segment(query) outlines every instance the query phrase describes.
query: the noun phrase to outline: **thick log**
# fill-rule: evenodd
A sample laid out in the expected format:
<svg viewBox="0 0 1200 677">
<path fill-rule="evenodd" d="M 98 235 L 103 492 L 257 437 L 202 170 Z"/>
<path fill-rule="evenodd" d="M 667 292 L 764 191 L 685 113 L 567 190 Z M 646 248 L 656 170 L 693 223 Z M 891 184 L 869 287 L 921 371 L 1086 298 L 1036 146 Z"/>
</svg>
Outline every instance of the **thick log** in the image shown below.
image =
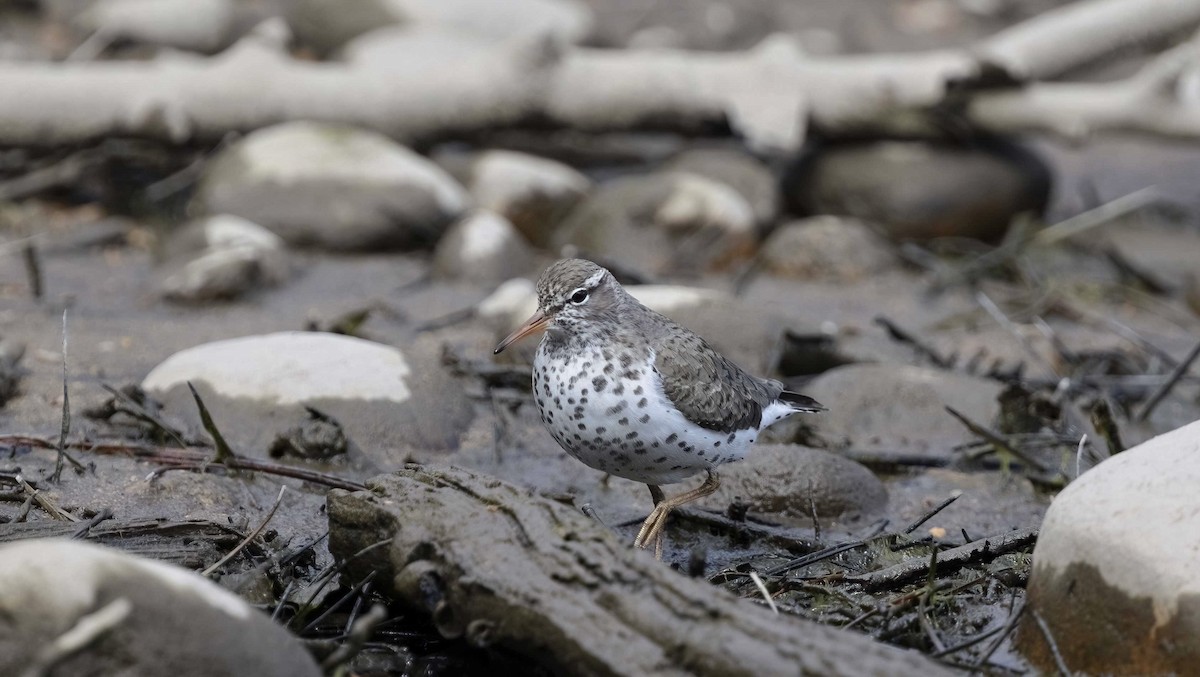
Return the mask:
<svg viewBox="0 0 1200 677">
<path fill-rule="evenodd" d="M 528 656 L 565 675 L 949 675 L 951 671 L 925 656 L 878 643 L 867 637 L 771 611 L 699 580 L 685 577 L 619 539 L 606 528 L 565 505 L 469 470 L 408 467 L 395 474 L 373 478 L 364 492 L 331 491 L 328 498 L 331 550 L 339 559 L 350 558 L 372 544 L 391 541 L 353 559 L 348 570 L 353 577 L 376 569 L 379 581 L 391 581 L 396 595 L 408 605 L 428 610 L 444 636 L 462 636 L 479 645 L 499 644 Z"/>
<path fill-rule="evenodd" d="M 431 69 L 419 39 L 409 45 L 413 59 L 400 49 L 386 62 L 306 62 L 291 58 L 283 48 L 284 39 L 270 22 L 224 53 L 211 58 L 175 58 L 144 62 L 0 63 L 0 145 L 72 144 L 120 134 L 184 141 L 209 140 L 297 119 L 349 124 L 376 130 L 406 142 L 530 124 L 594 131 L 619 131 L 651 128 L 693 132 L 728 126 L 759 149 L 796 150 L 812 125 L 830 135 L 872 133 L 937 135 L 945 124 L 935 111 L 949 103 L 973 127 L 994 132 L 1045 131 L 1077 137 L 1093 131 L 1123 131 L 1189 138 L 1200 136 L 1200 114 L 1166 87 L 1145 88 L 1146 76 L 1100 85 L 1035 82 L 1073 70 L 1135 44 L 1171 37 L 1200 25 L 1200 0 L 1089 0 L 1023 22 L 969 48 L 910 54 L 879 54 L 820 57 L 806 55 L 792 36 L 772 36 L 752 50 L 730 53 L 588 49 L 540 40 L 476 47 L 448 53 L 439 67 Z M 1015 84 L 997 89 L 980 87 L 997 80 Z"/>
</svg>

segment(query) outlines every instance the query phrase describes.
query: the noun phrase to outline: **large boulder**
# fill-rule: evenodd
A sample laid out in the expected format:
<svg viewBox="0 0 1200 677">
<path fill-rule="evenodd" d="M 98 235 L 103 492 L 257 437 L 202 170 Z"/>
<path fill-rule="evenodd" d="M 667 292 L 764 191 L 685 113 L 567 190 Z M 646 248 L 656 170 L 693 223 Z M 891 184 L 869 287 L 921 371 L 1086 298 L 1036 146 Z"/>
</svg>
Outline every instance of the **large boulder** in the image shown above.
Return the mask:
<svg viewBox="0 0 1200 677">
<path fill-rule="evenodd" d="M 782 226 L 771 234 L 762 246 L 760 256 L 764 269 L 771 274 L 805 280 L 857 281 L 895 266 L 897 261 L 884 239 L 871 230 L 867 225 L 854 219 L 825 216 L 796 220 Z"/>
<path fill-rule="evenodd" d="M 478 210 L 469 214 L 449 228 L 435 250 L 433 260 L 433 270 L 439 277 L 485 283 L 497 283 L 528 272 L 534 261 L 534 254 L 530 246 L 520 235 L 509 220 L 503 216 L 490 211 Z"/>
<path fill-rule="evenodd" d="M 202 213 L 238 215 L 266 227 L 291 244 L 345 251 L 428 246 L 437 241 L 446 225 L 465 211 L 470 201 L 464 189 L 437 165 L 379 134 L 348 127 L 303 121 L 282 124 L 256 131 L 218 154 L 207 168 L 196 193 L 195 206 Z"/>
<path fill-rule="evenodd" d="M 24 540 L 0 546 L 0 675 L 171 675 L 175 677 L 201 677 L 237 674 L 286 677 L 318 677 L 323 673 L 299 641 L 241 598 L 189 570 L 75 540 Z"/>
<path fill-rule="evenodd" d="M 1109 459 L 1078 478 L 1057 496 L 1047 512 L 1033 555 L 1034 561 L 1028 587 L 1028 608 L 1019 635 L 1019 645 L 1026 656 L 1048 673 L 1057 670 L 1047 635 L 1051 636 L 1069 672 L 1081 674 L 1134 675 L 1195 674 L 1200 662 L 1200 513 L 1196 497 L 1200 482 L 1200 421 L 1159 436 Z M 1048 633 L 1038 626 L 1041 618 Z"/>
<path fill-rule="evenodd" d="M 141 387 L 179 413 L 196 410 L 186 383 L 192 383 L 201 394 L 223 434 L 247 453 L 262 453 L 277 434 L 307 420 L 306 405 L 332 417 L 342 425 L 348 438 L 378 467 L 387 468 L 399 463 L 405 450 L 440 451 L 453 450 L 472 417 L 472 407 L 458 384 L 440 369 L 436 346 L 420 344 L 405 350 L 352 337 L 316 332 L 283 332 L 217 341 L 180 351 L 156 366 L 144 379 Z"/>
</svg>

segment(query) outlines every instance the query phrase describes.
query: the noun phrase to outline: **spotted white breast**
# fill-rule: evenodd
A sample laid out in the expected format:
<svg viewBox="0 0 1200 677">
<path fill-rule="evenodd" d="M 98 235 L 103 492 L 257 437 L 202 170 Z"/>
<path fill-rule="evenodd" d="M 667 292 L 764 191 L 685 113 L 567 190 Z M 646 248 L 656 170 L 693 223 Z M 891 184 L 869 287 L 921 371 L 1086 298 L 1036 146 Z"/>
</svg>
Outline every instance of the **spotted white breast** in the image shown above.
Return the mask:
<svg viewBox="0 0 1200 677">
<path fill-rule="evenodd" d="M 756 439 L 759 429 L 795 412 L 787 406 L 775 402 L 765 410 L 759 427 L 725 433 L 705 428 L 689 421 L 665 396 L 653 353 L 636 361 L 629 355 L 586 348 L 571 352 L 557 351 L 551 359 L 543 342 L 535 359 L 533 380 L 534 394 L 542 419 L 554 438 L 568 453 L 589 466 L 617 476 L 649 484 L 670 484 L 724 463 L 743 459 Z"/>
</svg>

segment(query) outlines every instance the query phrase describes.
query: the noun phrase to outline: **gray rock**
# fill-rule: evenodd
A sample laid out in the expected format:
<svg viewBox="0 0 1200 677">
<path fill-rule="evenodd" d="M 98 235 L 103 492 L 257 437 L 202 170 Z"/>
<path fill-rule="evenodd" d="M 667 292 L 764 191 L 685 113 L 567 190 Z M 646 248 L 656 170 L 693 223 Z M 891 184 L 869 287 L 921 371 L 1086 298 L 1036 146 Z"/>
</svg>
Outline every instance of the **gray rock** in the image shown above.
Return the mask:
<svg viewBox="0 0 1200 677">
<path fill-rule="evenodd" d="M 75 18 L 74 23 L 84 30 L 101 34 L 112 40 L 126 40 L 139 43 L 205 52 L 214 52 L 229 44 L 233 38 L 235 11 L 233 0 L 98 0 Z"/>
<path fill-rule="evenodd" d="M 709 502 L 725 506 L 737 496 L 755 512 L 781 515 L 794 518 L 810 518 L 815 507 L 818 519 L 825 520 L 870 514 L 880 510 L 887 504 L 887 493 L 881 481 L 864 466 L 826 451 L 793 445 L 758 444 L 745 460 L 721 468 L 721 489 Z"/>
<path fill-rule="evenodd" d="M 1002 389 L 1000 383 L 977 377 L 910 366 L 887 364 L 851 364 L 827 371 L 806 386 L 803 391 L 829 408 L 828 412 L 804 420 L 816 428 L 818 434 L 832 444 L 845 444 L 860 449 L 877 449 L 922 452 L 950 456 L 954 446 L 974 437 L 946 411 L 947 404 L 979 423 L 990 426 L 1000 410 L 996 399 Z"/>
<path fill-rule="evenodd" d="M 921 239 L 952 236 L 994 241 L 1003 235 L 1012 219 L 1020 213 L 1042 214 L 1048 198 L 1051 180 L 1049 170 L 1035 154 L 1015 144 L 999 141 L 968 146 L 891 140 L 832 144 L 818 147 L 802 157 L 783 179 L 783 196 L 790 209 L 799 214 L 830 214 L 854 217 L 883 226 L 889 236 L 898 239 Z"/>
<path fill-rule="evenodd" d="M 551 160 L 513 151 L 489 150 L 467 160 L 459 170 L 461 178 L 477 205 L 503 215 L 534 245 L 544 246 L 552 240 L 554 231 L 566 216 L 591 190 L 592 182 L 584 175 L 564 164 Z"/>
<path fill-rule="evenodd" d="M 757 223 L 760 227 L 773 222 L 779 210 L 779 197 L 778 180 L 766 165 L 749 154 L 734 149 L 688 149 L 675 157 L 663 167 L 668 171 L 691 173 L 723 183 L 734 189 L 751 205 Z"/>
<path fill-rule="evenodd" d="M 599 187 L 568 216 L 554 238 L 555 248 L 570 244 L 580 248 L 585 256 L 621 261 L 632 268 L 657 273 L 722 267 L 747 256 L 753 251 L 756 238 L 756 226 L 753 208 L 737 191 L 725 184 L 696 174 L 673 172 L 615 179 Z"/>
<path fill-rule="evenodd" d="M 786 224 L 772 233 L 762 246 L 760 254 L 764 269 L 771 274 L 799 279 L 852 282 L 894 266 L 896 261 L 887 244 L 866 225 L 856 220 L 829 216 L 804 219 Z"/>
<path fill-rule="evenodd" d="M 166 260 L 159 275 L 158 289 L 161 295 L 171 301 L 194 302 L 235 298 L 264 287 L 280 284 L 288 278 L 290 273 L 289 259 L 282 239 L 259 225 L 236 216 L 217 215 L 192 222 L 173 234 L 165 245 Z"/>
<path fill-rule="evenodd" d="M 433 270 L 439 277 L 483 283 L 497 283 L 527 272 L 534 262 L 534 253 L 529 245 L 506 218 L 493 212 L 480 210 L 471 213 L 450 227 L 436 248 L 433 259 Z"/>
<path fill-rule="evenodd" d="M 291 122 L 256 131 L 220 153 L 208 166 L 198 188 L 195 205 L 201 213 L 239 215 L 270 229 L 291 245 L 314 246 L 343 251 L 426 246 L 436 241 L 448 223 L 464 212 L 469 200 L 463 188 L 432 162 L 377 133 L 345 127 L 309 122 Z"/>
<path fill-rule="evenodd" d="M 1068 669 L 1073 673 L 1129 675 L 1194 674 L 1200 659 L 1200 534 L 1196 496 L 1200 481 L 1200 422 L 1194 422 L 1112 457 L 1075 480 L 1055 498 L 1047 512 L 1033 555 L 1034 561 L 1028 586 L 1028 608 L 1019 635 L 1019 647 L 1032 662 L 1048 672 L 1056 670 L 1048 645 L 1030 610 L 1044 620 Z"/>
<path fill-rule="evenodd" d="M 340 422 L 346 434 L 378 467 L 394 467 L 404 450 L 453 450 L 474 413 L 461 388 L 439 366 L 437 345 L 416 344 L 405 350 L 346 336 L 313 332 L 283 332 L 211 342 L 178 352 L 155 367 L 144 379 L 141 386 L 176 412 L 184 413 L 196 410 L 186 385 L 190 381 L 200 392 L 223 434 L 248 454 L 263 455 L 277 433 L 307 419 L 306 404 Z"/>
<path fill-rule="evenodd" d="M 134 674 L 183 677 L 236 674 L 289 677 L 318 676 L 323 673 L 297 639 L 239 597 L 188 570 L 78 541 L 50 539 L 21 541 L 0 547 L 0 673 L 11 675 L 26 674 L 101 675 Z M 80 641 L 88 633 L 94 634 L 94 641 Z"/>
</svg>

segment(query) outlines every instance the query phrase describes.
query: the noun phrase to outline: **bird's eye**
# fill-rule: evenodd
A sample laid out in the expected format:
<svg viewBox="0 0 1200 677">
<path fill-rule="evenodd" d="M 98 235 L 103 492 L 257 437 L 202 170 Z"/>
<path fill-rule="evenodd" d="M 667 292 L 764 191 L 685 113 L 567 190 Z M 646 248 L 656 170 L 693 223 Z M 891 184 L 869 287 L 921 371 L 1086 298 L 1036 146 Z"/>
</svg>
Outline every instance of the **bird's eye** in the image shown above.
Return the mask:
<svg viewBox="0 0 1200 677">
<path fill-rule="evenodd" d="M 579 289 L 574 292 L 570 298 L 570 301 L 575 304 L 581 304 L 587 301 L 589 295 L 587 291 L 583 289 Z"/>
</svg>

